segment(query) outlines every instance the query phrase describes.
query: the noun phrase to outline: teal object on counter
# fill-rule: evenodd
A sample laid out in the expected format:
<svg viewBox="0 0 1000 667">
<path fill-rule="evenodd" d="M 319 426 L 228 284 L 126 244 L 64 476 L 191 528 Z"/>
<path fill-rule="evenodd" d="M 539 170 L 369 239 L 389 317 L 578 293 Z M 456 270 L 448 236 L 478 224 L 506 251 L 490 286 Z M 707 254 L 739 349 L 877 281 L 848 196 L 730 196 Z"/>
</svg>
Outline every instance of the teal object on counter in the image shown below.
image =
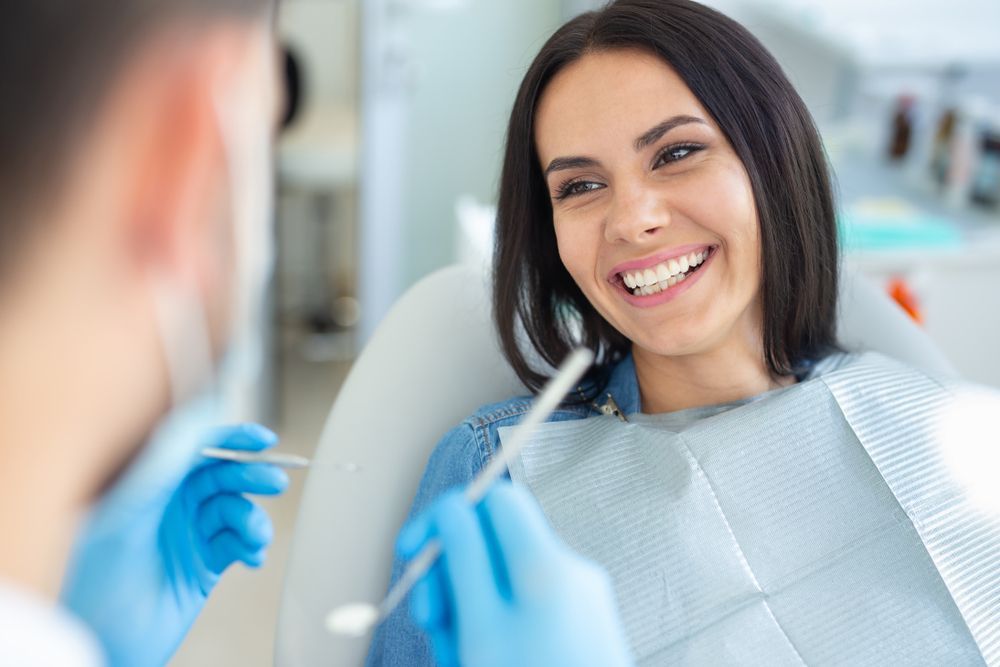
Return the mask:
<svg viewBox="0 0 1000 667">
<path fill-rule="evenodd" d="M 919 211 L 891 210 L 882 211 L 850 209 L 841 213 L 838 219 L 838 231 L 842 246 L 846 251 L 859 251 L 934 248 L 955 248 L 962 244 L 962 235 L 954 223 L 944 217 L 927 214 Z"/>
</svg>

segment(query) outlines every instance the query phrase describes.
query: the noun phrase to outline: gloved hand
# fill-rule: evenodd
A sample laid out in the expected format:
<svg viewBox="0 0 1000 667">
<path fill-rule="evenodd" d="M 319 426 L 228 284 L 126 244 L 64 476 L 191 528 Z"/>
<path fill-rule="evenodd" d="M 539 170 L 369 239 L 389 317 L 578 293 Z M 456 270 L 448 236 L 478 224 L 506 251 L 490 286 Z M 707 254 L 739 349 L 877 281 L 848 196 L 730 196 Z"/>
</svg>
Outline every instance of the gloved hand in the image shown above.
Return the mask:
<svg viewBox="0 0 1000 667">
<path fill-rule="evenodd" d="M 133 529 L 99 537 L 84 534 L 75 556 L 74 566 L 63 590 L 63 602 L 94 629 L 103 643 L 110 666 L 164 665 L 180 644 L 224 570 L 237 559 L 254 568 L 262 564 L 274 531 L 267 513 L 241 494 L 280 494 L 288 484 L 287 474 L 275 465 L 204 461 L 197 462 L 168 500 L 139 519 Z M 263 450 L 276 444 L 276 435 L 255 423 L 216 429 L 203 445 L 246 450 Z"/>
<path fill-rule="evenodd" d="M 410 559 L 434 536 L 442 543 L 442 556 L 411 592 L 410 607 L 414 621 L 429 634 L 439 666 L 488 667 L 622 667 L 633 664 L 620 626 L 614 594 L 605 571 L 571 551 L 553 533 L 536 503 L 527 493 L 505 482 L 492 488 L 477 507 L 470 506 L 459 491 L 447 494 L 402 530 L 396 547 L 402 558 Z"/>
</svg>

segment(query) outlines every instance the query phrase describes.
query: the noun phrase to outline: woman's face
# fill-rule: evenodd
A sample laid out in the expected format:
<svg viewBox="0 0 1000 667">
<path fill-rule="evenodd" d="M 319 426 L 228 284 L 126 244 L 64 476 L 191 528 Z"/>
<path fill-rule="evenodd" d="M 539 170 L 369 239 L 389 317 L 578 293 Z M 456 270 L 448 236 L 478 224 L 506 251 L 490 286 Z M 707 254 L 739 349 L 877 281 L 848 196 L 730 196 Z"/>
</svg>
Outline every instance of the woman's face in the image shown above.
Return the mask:
<svg viewBox="0 0 1000 667">
<path fill-rule="evenodd" d="M 559 254 L 565 267 L 597 312 L 642 350 L 665 356 L 698 354 L 759 337 L 761 310 L 758 295 L 760 283 L 760 250 L 757 216 L 748 174 L 723 133 L 679 76 L 663 61 L 636 50 L 620 50 L 588 54 L 560 72 L 547 87 L 539 103 L 535 121 L 535 141 L 551 199 Z"/>
</svg>

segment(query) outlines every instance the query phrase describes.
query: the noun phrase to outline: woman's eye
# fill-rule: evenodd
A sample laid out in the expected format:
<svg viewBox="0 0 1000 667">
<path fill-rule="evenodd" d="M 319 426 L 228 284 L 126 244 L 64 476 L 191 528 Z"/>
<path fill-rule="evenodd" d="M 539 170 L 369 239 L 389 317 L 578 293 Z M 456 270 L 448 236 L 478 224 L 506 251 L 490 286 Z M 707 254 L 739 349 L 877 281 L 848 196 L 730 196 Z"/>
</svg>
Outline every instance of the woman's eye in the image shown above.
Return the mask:
<svg viewBox="0 0 1000 667">
<path fill-rule="evenodd" d="M 662 165 L 681 160 L 702 149 L 703 146 L 695 144 L 683 144 L 669 147 L 662 151 L 657 158 L 654 168 Z"/>
<path fill-rule="evenodd" d="M 585 181 L 570 182 L 562 185 L 557 190 L 555 199 L 559 200 L 597 190 L 603 187 L 600 183 Z"/>
</svg>

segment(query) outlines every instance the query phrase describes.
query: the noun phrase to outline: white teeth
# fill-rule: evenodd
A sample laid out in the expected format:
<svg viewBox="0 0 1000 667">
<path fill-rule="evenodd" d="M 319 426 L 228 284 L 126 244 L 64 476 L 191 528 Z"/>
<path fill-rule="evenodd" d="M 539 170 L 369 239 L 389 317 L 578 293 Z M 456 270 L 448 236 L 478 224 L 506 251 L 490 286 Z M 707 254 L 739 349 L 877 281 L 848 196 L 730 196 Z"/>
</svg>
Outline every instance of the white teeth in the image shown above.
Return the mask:
<svg viewBox="0 0 1000 667">
<path fill-rule="evenodd" d="M 702 264 L 710 254 L 709 249 L 699 252 L 693 252 L 681 257 L 671 259 L 649 268 L 632 272 L 623 272 L 621 276 L 627 288 L 637 295 L 645 295 L 654 294 L 673 286 L 687 278 L 686 272 Z"/>
</svg>

